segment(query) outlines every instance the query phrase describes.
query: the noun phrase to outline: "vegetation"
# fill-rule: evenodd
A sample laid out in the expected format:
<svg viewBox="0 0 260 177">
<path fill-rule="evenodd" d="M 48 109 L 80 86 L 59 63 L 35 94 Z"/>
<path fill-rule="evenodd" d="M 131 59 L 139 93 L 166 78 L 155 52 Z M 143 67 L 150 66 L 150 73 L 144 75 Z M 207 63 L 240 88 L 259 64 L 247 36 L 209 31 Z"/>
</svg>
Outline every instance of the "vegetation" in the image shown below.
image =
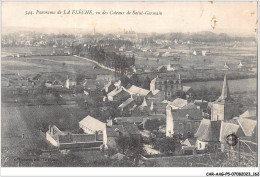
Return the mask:
<svg viewBox="0 0 260 177">
<path fill-rule="evenodd" d="M 154 142 L 153 147 L 161 152 L 166 154 L 170 154 L 174 152 L 176 152 L 174 151 L 180 147 L 180 140 L 178 136 L 174 136 L 173 138 L 168 137 L 156 138 Z"/>
<path fill-rule="evenodd" d="M 143 126 L 144 126 L 144 129 L 149 131 L 152 132 L 154 130 L 158 131 L 159 130 L 160 122 L 158 119 L 146 119 Z"/>
<path fill-rule="evenodd" d="M 141 154 L 144 152 L 142 140 L 138 137 L 132 136 L 119 136 L 116 140 L 117 148 L 118 146 L 119 152 L 120 152 L 130 158 L 135 159 L 139 159 Z"/>
</svg>

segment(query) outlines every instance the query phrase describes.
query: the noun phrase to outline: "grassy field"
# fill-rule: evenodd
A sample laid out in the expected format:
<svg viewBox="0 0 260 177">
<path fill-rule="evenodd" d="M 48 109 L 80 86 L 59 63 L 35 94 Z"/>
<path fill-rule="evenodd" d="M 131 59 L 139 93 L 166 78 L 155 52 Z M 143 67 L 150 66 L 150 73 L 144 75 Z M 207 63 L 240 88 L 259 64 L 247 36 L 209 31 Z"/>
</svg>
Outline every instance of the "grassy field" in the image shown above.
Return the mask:
<svg viewBox="0 0 260 177">
<path fill-rule="evenodd" d="M 248 79 L 230 80 L 228 80 L 229 88 L 230 92 L 233 93 L 238 92 L 236 93 L 247 92 L 256 92 L 257 90 L 257 78 L 252 78 Z M 193 88 L 194 90 L 198 90 L 199 89 L 203 86 L 204 86 L 209 89 L 212 87 L 213 87 L 221 91 L 222 87 L 223 81 L 209 81 L 207 82 L 196 82 L 184 83 L 185 86 L 189 86 Z"/>
<path fill-rule="evenodd" d="M 100 74 L 109 74 L 112 72 L 99 68 L 94 69 L 92 68 L 96 65 L 92 63 L 85 60 L 82 60 L 73 56 L 35 56 L 33 57 L 20 58 L 6 57 L 2 57 L 2 73 L 4 73 L 10 71 L 17 74 L 18 73 L 21 75 L 34 75 L 40 73 L 47 73 L 54 72 L 61 73 L 63 72 L 75 74 L 93 75 Z"/>
<path fill-rule="evenodd" d="M 14 158 L 26 156 L 27 151 L 33 149 L 41 149 L 50 148 L 45 139 L 40 133 L 40 128 L 46 131 L 49 124 L 54 124 L 62 130 L 77 129 L 78 127 L 78 122 L 86 116 L 85 113 L 76 107 L 49 106 L 13 106 L 9 107 L 2 103 L 2 111 L 1 120 L 2 126 L 1 130 L 2 146 L 2 162 L 7 161 L 2 165 L 8 164 L 8 166 L 13 165 L 13 160 Z M 24 135 L 24 138 L 21 137 Z"/>
<path fill-rule="evenodd" d="M 156 57 L 151 54 L 147 53 L 138 52 L 136 58 L 136 66 L 143 66 L 145 65 L 151 67 L 157 67 L 162 65 L 166 65 L 170 63 L 176 63 L 180 64 L 185 67 L 189 67 L 191 66 L 196 67 L 200 67 L 204 66 L 216 68 L 223 67 L 224 63 L 231 65 L 238 65 L 241 60 L 245 62 L 253 60 L 257 61 L 257 47 L 234 47 L 222 46 L 219 44 L 214 44 L 214 46 L 201 45 L 197 46 L 195 45 L 191 47 L 179 45 L 174 47 L 174 49 L 167 49 L 167 51 L 178 53 L 182 59 L 178 62 L 174 61 L 172 57 Z M 208 52 L 205 57 L 200 54 L 195 56 L 191 54 L 194 50 L 199 51 L 203 50 L 210 51 L 210 55 Z M 155 61 L 159 58 L 159 62 Z M 148 61 L 145 59 L 148 58 Z"/>
</svg>

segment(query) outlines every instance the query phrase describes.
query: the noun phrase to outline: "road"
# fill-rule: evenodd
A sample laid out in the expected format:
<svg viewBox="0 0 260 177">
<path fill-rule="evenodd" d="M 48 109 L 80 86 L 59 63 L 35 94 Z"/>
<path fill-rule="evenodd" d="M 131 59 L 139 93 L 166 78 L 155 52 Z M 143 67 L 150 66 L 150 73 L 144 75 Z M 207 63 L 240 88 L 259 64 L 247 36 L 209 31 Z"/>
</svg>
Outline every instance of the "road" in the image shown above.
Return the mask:
<svg viewBox="0 0 260 177">
<path fill-rule="evenodd" d="M 85 60 L 89 61 L 96 64 L 97 65 L 102 68 L 113 72 L 116 70 L 107 67 L 101 64 L 96 61 L 86 58 L 75 55 L 72 56 Z"/>
</svg>

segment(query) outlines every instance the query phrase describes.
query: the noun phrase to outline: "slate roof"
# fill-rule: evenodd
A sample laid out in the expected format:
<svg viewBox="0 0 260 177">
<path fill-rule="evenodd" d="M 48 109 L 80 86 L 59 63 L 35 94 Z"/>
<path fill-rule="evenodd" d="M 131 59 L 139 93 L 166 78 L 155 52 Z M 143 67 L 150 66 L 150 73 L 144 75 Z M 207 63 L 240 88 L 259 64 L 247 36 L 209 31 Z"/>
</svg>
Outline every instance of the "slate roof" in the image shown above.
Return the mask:
<svg viewBox="0 0 260 177">
<path fill-rule="evenodd" d="M 248 136 L 252 136 L 254 132 L 256 125 L 257 127 L 257 122 L 258 121 L 244 118 L 238 118 L 237 120 L 245 135 Z"/>
<path fill-rule="evenodd" d="M 135 123 L 140 123 L 146 118 L 148 117 L 146 116 L 135 116 L 137 117 L 131 116 L 133 117 L 116 117 L 115 120 L 117 123 L 128 122 L 132 123 L 137 122 Z"/>
<path fill-rule="evenodd" d="M 112 97 L 120 93 L 121 92 L 125 92 L 124 88 L 122 87 L 118 88 L 117 90 L 117 88 L 107 94 L 107 96 L 111 96 Z"/>
<path fill-rule="evenodd" d="M 107 88 L 111 87 L 115 87 L 113 83 L 110 81 L 103 87 L 109 87 Z"/>
<path fill-rule="evenodd" d="M 192 87 L 187 86 L 183 86 L 183 90 L 184 92 L 188 92 L 191 88 Z"/>
<path fill-rule="evenodd" d="M 180 98 L 176 98 L 176 99 L 169 103 L 168 106 L 173 107 L 181 108 L 188 104 L 188 101 Z"/>
<path fill-rule="evenodd" d="M 167 66 L 166 65 L 162 65 L 157 68 L 158 71 L 162 69 L 163 68 L 167 69 Z"/>
<path fill-rule="evenodd" d="M 197 109 L 197 105 L 194 105 L 196 104 L 191 102 L 189 103 L 183 107 L 181 108 L 184 109 Z"/>
<path fill-rule="evenodd" d="M 194 102 L 195 106 L 196 105 L 201 107 L 199 108 L 204 110 L 207 109 L 208 105 L 209 107 L 209 102 L 208 101 L 196 100 Z"/>
<path fill-rule="evenodd" d="M 148 90 L 144 89 L 140 87 L 138 87 L 134 85 L 132 85 L 128 90 L 129 93 L 130 91 L 130 94 L 139 94 L 141 96 L 146 96 L 151 92 Z"/>
<path fill-rule="evenodd" d="M 124 123 L 122 123 L 124 130 L 125 133 L 132 135 L 140 135 L 140 132 L 137 126 L 137 125 L 126 122 Z"/>
<path fill-rule="evenodd" d="M 199 120 L 203 119 L 203 115 L 201 111 L 197 109 L 174 109 L 170 112 L 172 113 L 173 120 L 184 120 L 188 119 L 187 116 L 188 114 L 189 119 L 195 120 Z"/>
<path fill-rule="evenodd" d="M 114 125 L 110 127 L 108 127 L 106 128 L 106 132 L 108 137 L 117 137 L 118 136 L 117 131 L 121 132 L 123 135 L 124 130 L 123 125 Z"/>
<path fill-rule="evenodd" d="M 155 84 L 156 81 L 163 81 L 161 82 L 165 81 L 165 80 L 159 77 L 154 78 L 152 81 L 151 79 L 151 84 Z"/>
<path fill-rule="evenodd" d="M 128 110 L 130 111 L 134 111 L 137 106 L 138 105 L 134 105 L 133 107 Z"/>
<path fill-rule="evenodd" d="M 212 121 L 208 119 L 203 119 L 201 122 L 199 127 L 197 131 L 194 136 L 198 139 L 198 140 L 206 142 L 213 141 L 219 141 L 220 134 L 221 122 L 222 121 Z"/>
<path fill-rule="evenodd" d="M 194 138 L 188 138 L 181 144 L 183 145 L 190 146 L 194 146 L 196 143 L 196 139 Z"/>
<path fill-rule="evenodd" d="M 120 103 L 119 108 L 124 108 L 125 107 L 134 101 L 134 99 L 133 98 L 129 98 L 121 104 Z"/>
<path fill-rule="evenodd" d="M 244 118 L 251 117 L 256 117 L 256 108 L 249 108 L 249 109 L 239 116 L 240 117 Z"/>
<path fill-rule="evenodd" d="M 94 131 L 104 131 L 105 127 L 106 129 L 106 124 L 88 115 L 88 116 L 83 119 L 78 123 L 82 125 L 83 125 Z"/>
<path fill-rule="evenodd" d="M 232 123 L 223 122 L 222 120 L 221 130 L 220 131 L 220 136 L 219 140 L 222 142 L 225 142 L 226 141 L 226 137 L 231 134 L 233 133 L 237 135 L 239 137 L 243 136 L 243 133 L 241 129 L 240 128 L 240 133 L 239 130 L 240 126 Z"/>
<path fill-rule="evenodd" d="M 157 95 L 160 91 L 161 90 L 155 90 L 152 92 L 153 96 Z"/>
<path fill-rule="evenodd" d="M 122 123 L 122 125 L 114 125 L 110 127 L 107 127 L 106 132 L 107 130 L 107 136 L 110 137 L 116 137 L 120 135 L 116 132 L 119 132 L 123 134 L 121 135 L 140 135 L 139 129 L 138 129 L 137 125 L 126 122 Z"/>
</svg>

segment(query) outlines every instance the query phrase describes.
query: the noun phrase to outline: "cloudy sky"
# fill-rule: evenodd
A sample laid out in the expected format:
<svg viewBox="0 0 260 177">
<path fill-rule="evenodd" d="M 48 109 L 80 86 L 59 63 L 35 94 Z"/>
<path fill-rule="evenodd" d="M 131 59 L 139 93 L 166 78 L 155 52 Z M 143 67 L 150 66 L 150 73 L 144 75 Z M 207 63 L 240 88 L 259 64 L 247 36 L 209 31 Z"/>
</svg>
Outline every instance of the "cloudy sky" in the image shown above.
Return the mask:
<svg viewBox="0 0 260 177">
<path fill-rule="evenodd" d="M 196 32 L 201 31 L 224 32 L 237 35 L 254 35 L 257 25 L 257 2 L 192 2 L 76 2 L 2 2 L 2 24 L 3 30 L 12 28 L 16 29 L 31 28 L 37 28 L 40 30 L 52 32 L 62 32 L 73 29 L 80 29 L 87 32 L 92 31 L 94 25 L 97 32 L 121 32 L 125 29 L 140 32 L 155 32 L 159 33 L 174 32 Z M 110 11 L 125 12 L 134 10 L 137 11 L 161 12 L 163 15 L 110 15 Z M 73 10 L 93 10 L 93 13 L 107 11 L 107 15 L 100 15 L 72 14 Z M 57 13 L 58 10 L 71 12 L 70 14 L 56 14 L 52 15 L 48 14 L 36 14 L 37 11 L 54 11 Z M 34 15 L 25 15 L 26 11 L 32 11 Z"/>
</svg>

